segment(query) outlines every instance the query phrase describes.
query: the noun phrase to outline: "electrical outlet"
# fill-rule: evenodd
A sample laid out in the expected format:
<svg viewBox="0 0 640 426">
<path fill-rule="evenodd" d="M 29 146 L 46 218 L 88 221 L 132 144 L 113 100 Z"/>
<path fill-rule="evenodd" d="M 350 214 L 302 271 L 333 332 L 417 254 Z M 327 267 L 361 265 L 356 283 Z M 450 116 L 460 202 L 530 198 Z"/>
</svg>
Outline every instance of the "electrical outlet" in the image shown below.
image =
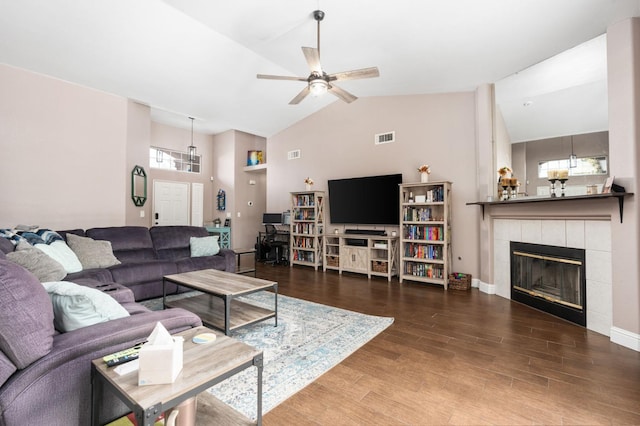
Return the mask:
<svg viewBox="0 0 640 426">
<path fill-rule="evenodd" d="M 140 218 L 144 218 L 145 216 L 145 212 L 144 210 L 140 210 Z"/>
<path fill-rule="evenodd" d="M 241 212 L 237 212 L 237 217 L 240 218 L 241 216 Z"/>
</svg>

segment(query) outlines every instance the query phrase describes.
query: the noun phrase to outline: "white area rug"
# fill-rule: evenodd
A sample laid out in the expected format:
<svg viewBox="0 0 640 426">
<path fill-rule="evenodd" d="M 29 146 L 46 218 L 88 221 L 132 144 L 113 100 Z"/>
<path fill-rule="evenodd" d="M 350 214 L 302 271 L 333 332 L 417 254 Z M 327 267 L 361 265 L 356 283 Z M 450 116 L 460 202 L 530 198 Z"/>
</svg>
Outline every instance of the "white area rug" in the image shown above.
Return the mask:
<svg viewBox="0 0 640 426">
<path fill-rule="evenodd" d="M 339 363 L 393 323 L 393 318 L 371 316 L 279 295 L 278 300 L 278 327 L 274 327 L 274 320 L 270 319 L 265 321 L 233 332 L 231 336 L 264 351 L 263 386 L 263 415 Z M 210 389 L 211 393 L 251 419 L 256 419 L 257 406 L 256 401 L 256 368 L 250 368 L 223 382 Z M 245 302 L 273 310 L 273 294 L 268 292 L 260 292 L 241 298 Z"/>
</svg>

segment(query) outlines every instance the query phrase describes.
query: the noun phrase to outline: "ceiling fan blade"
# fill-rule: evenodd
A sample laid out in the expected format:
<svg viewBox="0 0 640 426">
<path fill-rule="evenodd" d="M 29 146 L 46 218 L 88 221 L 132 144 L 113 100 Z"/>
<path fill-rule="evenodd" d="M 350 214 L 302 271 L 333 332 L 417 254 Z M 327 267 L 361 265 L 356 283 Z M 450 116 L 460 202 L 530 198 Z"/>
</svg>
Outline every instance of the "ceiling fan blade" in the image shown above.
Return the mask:
<svg viewBox="0 0 640 426">
<path fill-rule="evenodd" d="M 260 79 L 284 80 L 301 81 L 307 82 L 307 78 L 299 77 L 287 76 L 267 75 L 261 74 L 257 74 L 257 78 Z"/>
<path fill-rule="evenodd" d="M 348 103 L 354 102 L 357 98 L 357 97 L 350 93 L 334 85 L 329 85 L 328 91 L 344 101 Z"/>
<path fill-rule="evenodd" d="M 307 84 L 304 89 L 295 96 L 289 103 L 291 105 L 296 105 L 300 103 L 310 92 L 309 86 Z"/>
<path fill-rule="evenodd" d="M 379 77 L 379 71 L 377 67 L 371 67 L 367 68 L 342 72 L 329 75 L 329 81 L 339 81 L 359 79 L 368 78 Z"/>
<path fill-rule="evenodd" d="M 320 62 L 320 58 L 318 49 L 309 47 L 302 47 L 303 52 L 311 72 L 313 73 L 317 73 L 321 76 L 323 74 Z"/>
</svg>

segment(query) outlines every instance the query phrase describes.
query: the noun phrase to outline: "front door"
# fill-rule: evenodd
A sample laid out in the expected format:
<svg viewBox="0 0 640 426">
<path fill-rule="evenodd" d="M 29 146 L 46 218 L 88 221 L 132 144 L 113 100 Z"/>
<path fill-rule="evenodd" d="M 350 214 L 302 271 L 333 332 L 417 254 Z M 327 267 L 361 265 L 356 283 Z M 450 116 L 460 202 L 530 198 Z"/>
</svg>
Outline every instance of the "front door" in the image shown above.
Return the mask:
<svg viewBox="0 0 640 426">
<path fill-rule="evenodd" d="M 153 184 L 154 214 L 154 220 L 153 222 L 155 226 L 183 225 L 189 225 L 189 184 L 181 182 L 158 181 L 154 180 Z"/>
</svg>

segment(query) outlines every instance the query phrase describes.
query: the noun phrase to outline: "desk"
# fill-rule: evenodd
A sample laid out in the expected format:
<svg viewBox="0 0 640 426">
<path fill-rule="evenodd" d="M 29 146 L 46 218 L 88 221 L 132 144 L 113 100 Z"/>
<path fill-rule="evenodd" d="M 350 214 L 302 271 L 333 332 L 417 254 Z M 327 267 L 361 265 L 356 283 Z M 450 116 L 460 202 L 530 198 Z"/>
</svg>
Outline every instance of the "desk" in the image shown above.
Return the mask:
<svg viewBox="0 0 640 426">
<path fill-rule="evenodd" d="M 219 227 L 207 226 L 206 228 L 209 234 L 219 234 L 219 244 L 220 248 L 229 249 L 231 248 L 231 237 L 230 235 L 231 231 L 231 227 Z"/>
<path fill-rule="evenodd" d="M 263 354 L 260 350 L 218 333 L 215 341 L 208 344 L 196 344 L 191 341 L 193 336 L 210 330 L 204 327 L 198 327 L 179 333 L 184 339 L 183 369 L 174 383 L 149 386 L 137 386 L 138 371 L 119 376 L 112 368 L 108 368 L 101 358 L 92 361 L 92 425 L 98 425 L 100 405 L 105 388 L 114 393 L 134 412 L 139 425 L 150 426 L 160 414 L 203 392 L 212 386 L 223 381 L 245 369 L 253 366 L 257 367 L 257 421 L 253 424 L 262 425 L 262 384 Z M 247 418 L 236 412 L 236 419 L 229 424 L 245 424 L 250 422 Z M 208 396 L 204 400 L 210 405 Z"/>
</svg>

